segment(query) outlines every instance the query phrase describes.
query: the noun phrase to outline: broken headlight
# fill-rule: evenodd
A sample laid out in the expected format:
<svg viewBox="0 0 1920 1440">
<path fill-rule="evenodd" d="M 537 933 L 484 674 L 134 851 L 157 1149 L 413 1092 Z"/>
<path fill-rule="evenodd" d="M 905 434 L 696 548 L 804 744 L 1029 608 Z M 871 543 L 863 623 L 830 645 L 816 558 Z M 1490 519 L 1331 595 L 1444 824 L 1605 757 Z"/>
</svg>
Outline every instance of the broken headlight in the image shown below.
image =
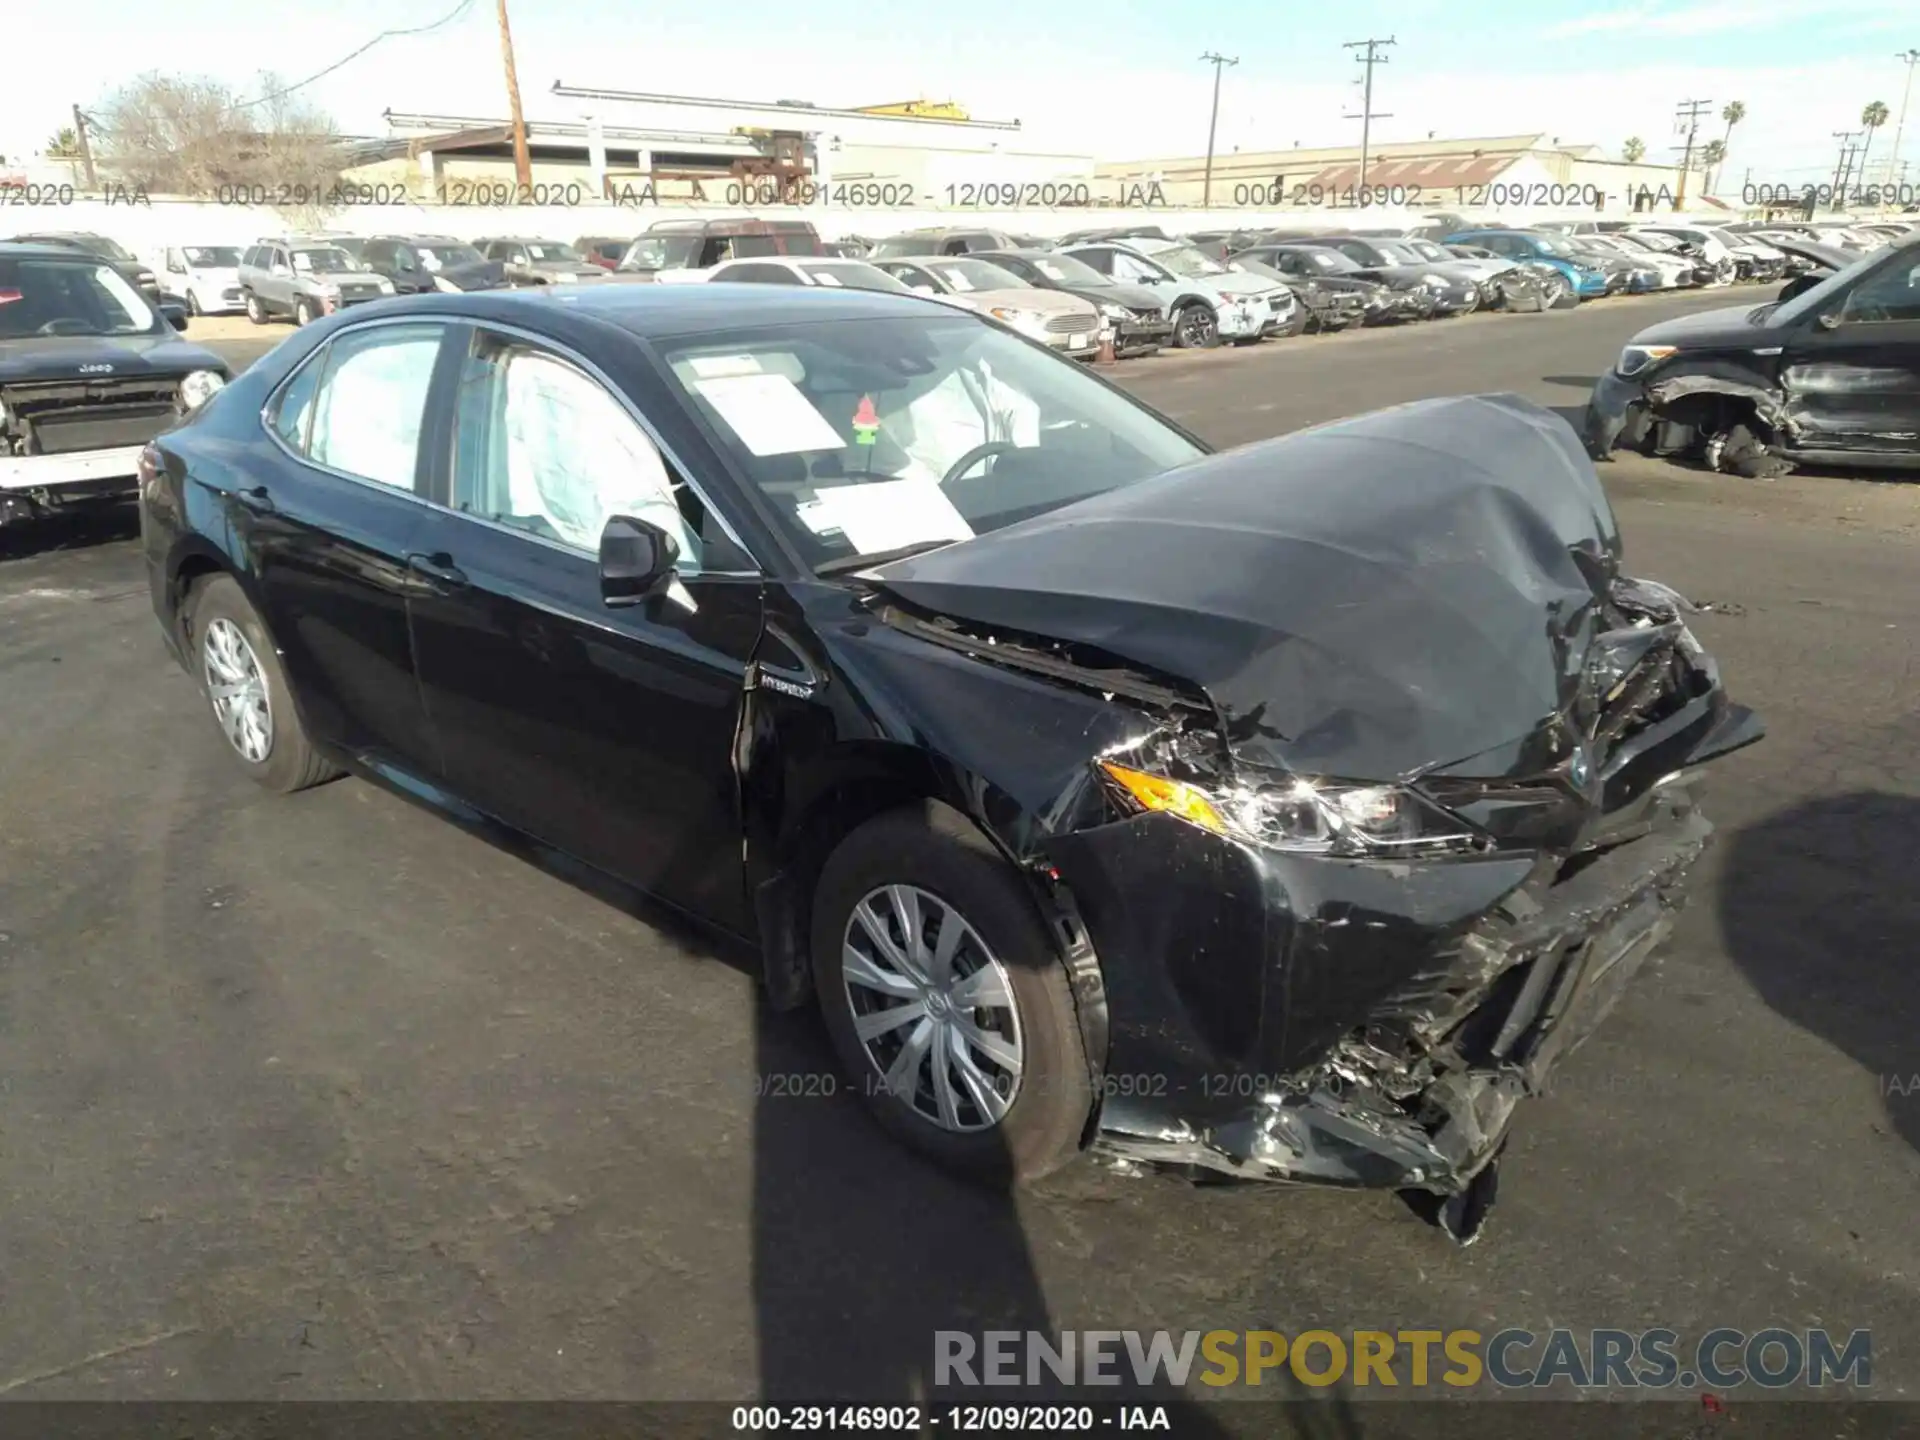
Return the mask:
<svg viewBox="0 0 1920 1440">
<path fill-rule="evenodd" d="M 1103 761 L 1098 766 L 1123 801 L 1136 811 L 1162 811 L 1218 834 L 1275 849 L 1346 856 L 1378 856 L 1452 853 L 1484 848 L 1479 834 L 1411 789 L 1396 785 L 1363 785 L 1296 777 L 1220 790 Z"/>
<path fill-rule="evenodd" d="M 180 399 L 187 410 L 196 410 L 226 385 L 225 377 L 215 370 L 197 370 L 186 375 L 180 384 Z"/>
<path fill-rule="evenodd" d="M 1651 365 L 1667 358 L 1676 352 L 1678 347 L 1669 345 L 1630 345 L 1624 348 L 1616 364 L 1616 373 L 1624 378 L 1633 376 Z"/>
</svg>

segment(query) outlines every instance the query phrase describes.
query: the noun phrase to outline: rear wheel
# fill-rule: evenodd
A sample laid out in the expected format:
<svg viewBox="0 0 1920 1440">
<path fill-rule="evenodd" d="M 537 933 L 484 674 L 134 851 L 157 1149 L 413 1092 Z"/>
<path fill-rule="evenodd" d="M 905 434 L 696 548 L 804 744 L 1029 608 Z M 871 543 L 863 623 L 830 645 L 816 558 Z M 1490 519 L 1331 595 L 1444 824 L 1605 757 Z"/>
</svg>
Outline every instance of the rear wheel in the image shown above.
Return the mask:
<svg viewBox="0 0 1920 1440">
<path fill-rule="evenodd" d="M 204 580 L 191 597 L 189 629 L 195 671 L 229 750 L 248 775 L 267 789 L 288 793 L 313 786 L 343 773 L 312 748 L 294 705 L 291 690 L 276 652 L 258 616 L 237 583 L 230 576 L 220 575 Z"/>
<path fill-rule="evenodd" d="M 901 810 L 878 817 L 852 832 L 829 857 L 816 890 L 811 937 L 813 970 L 826 1022 L 846 1074 L 884 1128 L 920 1153 L 966 1178 L 1001 1184 L 1044 1176 L 1075 1157 L 1093 1104 L 1091 1077 L 1064 968 L 1020 878 L 978 833 L 948 812 Z"/>
<path fill-rule="evenodd" d="M 1211 348 L 1218 344 L 1219 336 L 1217 316 L 1206 304 L 1195 301 L 1182 306 L 1175 314 L 1173 339 L 1176 348 Z"/>
<path fill-rule="evenodd" d="M 265 324 L 267 320 L 267 314 L 258 296 L 250 292 L 245 297 L 245 307 L 248 320 L 255 325 Z"/>
</svg>

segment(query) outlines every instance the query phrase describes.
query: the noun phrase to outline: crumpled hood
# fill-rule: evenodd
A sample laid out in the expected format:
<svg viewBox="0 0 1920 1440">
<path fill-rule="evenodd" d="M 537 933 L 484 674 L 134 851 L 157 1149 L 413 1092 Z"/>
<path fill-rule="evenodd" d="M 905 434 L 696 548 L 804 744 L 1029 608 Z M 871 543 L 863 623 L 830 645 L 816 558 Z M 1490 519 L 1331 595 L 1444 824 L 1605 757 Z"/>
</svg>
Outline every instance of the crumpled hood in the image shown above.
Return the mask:
<svg viewBox="0 0 1920 1440">
<path fill-rule="evenodd" d="M 151 376 L 183 376 L 197 370 L 213 370 L 225 375 L 230 368 L 214 351 L 180 340 L 170 327 L 166 332 L 107 337 L 75 336 L 35 337 L 0 341 L 0 384 L 75 379 L 115 380 Z"/>
<path fill-rule="evenodd" d="M 1589 642 L 1601 627 L 1598 602 L 1617 570 L 1620 540 L 1610 506 L 1574 431 L 1553 413 L 1511 394 L 1420 401 L 1224 453 L 977 538 L 880 568 L 877 583 L 911 607 L 985 628 L 1087 646 L 1205 691 L 1219 714 L 1237 761 L 1356 780 L 1391 780 L 1529 738 L 1576 699 Z"/>
</svg>

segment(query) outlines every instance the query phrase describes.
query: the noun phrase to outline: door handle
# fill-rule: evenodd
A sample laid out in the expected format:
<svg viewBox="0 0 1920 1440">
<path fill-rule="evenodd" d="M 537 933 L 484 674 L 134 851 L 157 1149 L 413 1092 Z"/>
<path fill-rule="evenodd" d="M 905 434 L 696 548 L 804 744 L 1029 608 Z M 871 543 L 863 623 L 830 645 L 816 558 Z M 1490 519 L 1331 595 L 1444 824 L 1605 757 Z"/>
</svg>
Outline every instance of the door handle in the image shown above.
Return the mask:
<svg viewBox="0 0 1920 1440">
<path fill-rule="evenodd" d="M 237 502 L 249 509 L 257 511 L 271 511 L 276 508 L 270 490 L 263 484 L 230 492 Z"/>
<path fill-rule="evenodd" d="M 443 551 L 430 554 L 409 554 L 406 558 L 407 567 L 410 571 L 427 577 L 441 585 L 449 587 L 464 587 L 469 583 L 467 575 L 453 561 L 451 556 Z"/>
</svg>

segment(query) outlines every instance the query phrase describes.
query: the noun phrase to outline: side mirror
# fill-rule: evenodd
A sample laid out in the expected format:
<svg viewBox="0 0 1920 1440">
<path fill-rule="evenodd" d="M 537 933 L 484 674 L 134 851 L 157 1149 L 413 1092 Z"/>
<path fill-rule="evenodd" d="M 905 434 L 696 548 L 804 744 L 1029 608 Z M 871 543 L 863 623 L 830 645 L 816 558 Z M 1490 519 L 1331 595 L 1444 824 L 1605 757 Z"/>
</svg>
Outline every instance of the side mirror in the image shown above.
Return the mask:
<svg viewBox="0 0 1920 1440">
<path fill-rule="evenodd" d="M 1825 312 L 1816 317 L 1815 323 L 1819 328 L 1829 331 L 1839 328 L 1842 322 L 1840 314 L 1836 312 Z"/>
<path fill-rule="evenodd" d="M 676 539 L 658 526 L 627 516 L 615 514 L 607 520 L 599 543 L 599 569 L 603 603 L 611 607 L 627 607 L 645 602 L 672 576 L 680 554 Z"/>
<path fill-rule="evenodd" d="M 159 313 L 174 330 L 183 332 L 188 328 L 189 312 L 185 306 L 175 303 L 163 302 L 158 307 Z"/>
</svg>

